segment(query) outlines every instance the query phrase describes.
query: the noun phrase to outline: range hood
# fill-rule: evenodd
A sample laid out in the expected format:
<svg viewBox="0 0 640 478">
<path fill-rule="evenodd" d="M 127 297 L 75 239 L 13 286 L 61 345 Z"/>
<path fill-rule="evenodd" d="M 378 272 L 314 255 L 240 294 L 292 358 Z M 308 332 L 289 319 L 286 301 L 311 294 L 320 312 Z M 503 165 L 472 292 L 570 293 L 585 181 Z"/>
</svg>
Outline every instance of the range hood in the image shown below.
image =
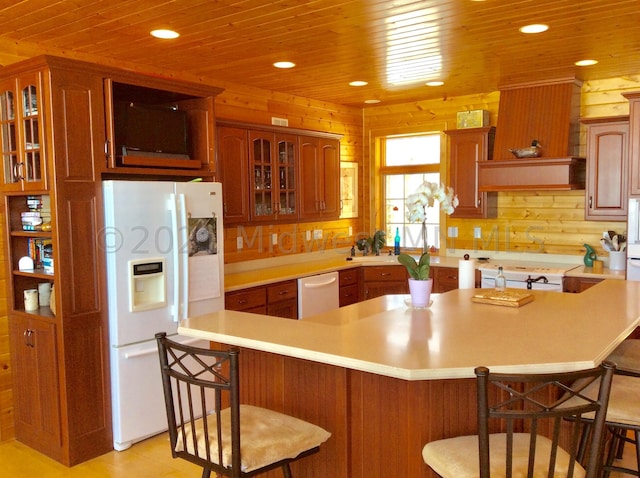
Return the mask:
<svg viewBox="0 0 640 478">
<path fill-rule="evenodd" d="M 501 88 L 498 117 L 493 155 L 493 160 L 478 163 L 479 191 L 512 191 L 585 189 L 585 179 L 586 159 L 577 157 L 579 146 L 580 82 L 574 78 L 549 81 L 542 83 L 518 85 Z M 541 144 L 542 155 L 536 158 L 515 158 L 509 150 L 529 147 L 534 139 Z"/>
</svg>

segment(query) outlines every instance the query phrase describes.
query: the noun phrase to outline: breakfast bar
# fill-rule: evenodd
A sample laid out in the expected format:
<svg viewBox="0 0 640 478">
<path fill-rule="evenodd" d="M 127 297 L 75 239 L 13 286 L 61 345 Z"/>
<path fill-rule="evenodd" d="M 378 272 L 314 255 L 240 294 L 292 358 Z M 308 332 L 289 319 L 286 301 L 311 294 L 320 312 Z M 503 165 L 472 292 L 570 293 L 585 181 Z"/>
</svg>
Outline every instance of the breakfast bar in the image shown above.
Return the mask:
<svg viewBox="0 0 640 478">
<path fill-rule="evenodd" d="M 422 461 L 420 452 L 424 443 L 433 439 L 475 432 L 475 394 L 474 367 L 482 365 L 497 371 L 550 372 L 580 369 L 596 366 L 640 324 L 640 282 L 606 280 L 580 294 L 566 294 L 534 290 L 532 302 L 516 308 L 475 303 L 471 300 L 477 289 L 456 290 L 433 296 L 433 302 L 428 309 L 411 308 L 405 295 L 384 296 L 298 321 L 226 310 L 189 319 L 180 323 L 179 334 L 209 340 L 219 347 L 236 346 L 241 347 L 242 400 L 281 410 L 316 423 L 333 433 L 318 455 L 305 461 L 299 476 L 350 478 L 401 476 L 415 478 L 435 476 Z"/>
</svg>

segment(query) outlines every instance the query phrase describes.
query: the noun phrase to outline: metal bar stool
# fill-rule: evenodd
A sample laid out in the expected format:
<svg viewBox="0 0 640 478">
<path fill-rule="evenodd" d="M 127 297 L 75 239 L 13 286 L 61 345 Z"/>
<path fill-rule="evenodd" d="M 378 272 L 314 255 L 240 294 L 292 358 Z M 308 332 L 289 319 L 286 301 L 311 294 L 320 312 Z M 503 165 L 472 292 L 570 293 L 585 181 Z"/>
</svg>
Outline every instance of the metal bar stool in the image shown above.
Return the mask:
<svg viewBox="0 0 640 478">
<path fill-rule="evenodd" d="M 606 359 L 617 364 L 616 373 L 620 376 L 614 377 L 607 416 L 607 424 L 612 436 L 612 440 L 604 466 L 604 478 L 608 477 L 611 470 L 640 477 L 640 380 L 640 339 L 626 339 Z M 624 447 L 627 443 L 635 445 L 636 463 L 636 470 L 614 465 L 613 460 L 622 458 Z M 630 431 L 634 438 L 628 437 Z"/>
</svg>

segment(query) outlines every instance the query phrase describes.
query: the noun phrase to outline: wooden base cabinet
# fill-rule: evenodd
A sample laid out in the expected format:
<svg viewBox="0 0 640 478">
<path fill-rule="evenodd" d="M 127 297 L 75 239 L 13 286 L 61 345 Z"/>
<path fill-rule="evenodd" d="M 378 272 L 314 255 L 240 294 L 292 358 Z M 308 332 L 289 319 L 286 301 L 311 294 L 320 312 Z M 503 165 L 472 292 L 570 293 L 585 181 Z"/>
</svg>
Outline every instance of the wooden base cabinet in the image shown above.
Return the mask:
<svg viewBox="0 0 640 478">
<path fill-rule="evenodd" d="M 350 268 L 350 269 L 339 270 L 339 306 L 342 307 L 359 302 L 360 278 L 360 268 Z"/>
<path fill-rule="evenodd" d="M 19 315 L 11 315 L 9 322 L 9 333 L 13 366 L 12 373 L 20 378 L 15 381 L 13 397 L 15 402 L 14 413 L 17 439 L 32 447 L 41 451 L 50 456 L 57 456 L 62 445 L 62 427 L 60 409 L 59 378 L 57 368 L 57 345 L 56 326 L 54 322 L 46 319 L 30 318 Z"/>
<path fill-rule="evenodd" d="M 369 266 L 361 268 L 362 272 L 362 300 L 366 300 L 385 295 L 392 294 L 409 294 L 408 274 L 404 265 L 391 265 L 389 266 Z"/>
<path fill-rule="evenodd" d="M 579 293 L 584 291 L 593 286 L 601 282 L 603 279 L 596 278 L 578 277 L 565 277 L 563 284 L 563 292 L 575 293 Z"/>
<path fill-rule="evenodd" d="M 259 286 L 225 293 L 225 308 L 229 310 L 241 311 L 251 313 L 267 315 L 291 319 L 298 319 L 297 296 L 297 284 L 296 280 L 290 280 L 263 286 Z"/>
</svg>

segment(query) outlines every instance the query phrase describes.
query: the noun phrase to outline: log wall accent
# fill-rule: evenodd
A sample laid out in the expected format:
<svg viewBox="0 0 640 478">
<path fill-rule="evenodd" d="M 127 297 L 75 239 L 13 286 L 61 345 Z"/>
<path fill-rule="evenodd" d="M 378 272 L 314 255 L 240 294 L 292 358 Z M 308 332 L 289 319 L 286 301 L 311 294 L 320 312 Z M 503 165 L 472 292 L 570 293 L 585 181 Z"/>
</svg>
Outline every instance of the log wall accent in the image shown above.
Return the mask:
<svg viewBox="0 0 640 478">
<path fill-rule="evenodd" d="M 444 216 L 443 226 L 458 226 L 458 238 L 447 244 L 449 248 L 548 253 L 578 255 L 584 255 L 583 243 L 595 245 L 598 255 L 606 256 L 606 252 L 599 247 L 599 239 L 605 230 L 625 231 L 626 222 L 585 221 L 584 217 L 585 199 L 583 190 L 560 192 L 498 192 L 498 216 L 494 219 L 454 219 Z M 489 110 L 492 125 L 497 124 L 499 92 L 459 97 L 444 97 L 440 100 L 368 108 L 364 110 L 364 130 L 367 141 L 364 145 L 365 176 L 370 179 L 363 192 L 366 208 L 364 213 L 365 229 L 381 223 L 381 218 L 376 216 L 374 211 L 380 211 L 383 205 L 379 202 L 382 192 L 381 184 L 374 172 L 379 160 L 375 151 L 376 137 L 383 135 L 442 130 L 456 127 L 456 112 L 480 109 Z M 622 96 L 623 92 L 640 90 L 640 75 L 587 82 L 581 86 L 580 117 L 589 118 L 629 114 L 628 101 Z M 586 127 L 581 125 L 579 140 L 580 157 L 586 155 Z M 482 239 L 473 241 L 473 227 L 482 227 Z M 445 138 L 442 158 L 446 164 L 448 156 L 448 147 Z M 444 235 L 440 243 L 445 244 Z M 441 232 L 447 228 L 441 227 Z"/>
</svg>

